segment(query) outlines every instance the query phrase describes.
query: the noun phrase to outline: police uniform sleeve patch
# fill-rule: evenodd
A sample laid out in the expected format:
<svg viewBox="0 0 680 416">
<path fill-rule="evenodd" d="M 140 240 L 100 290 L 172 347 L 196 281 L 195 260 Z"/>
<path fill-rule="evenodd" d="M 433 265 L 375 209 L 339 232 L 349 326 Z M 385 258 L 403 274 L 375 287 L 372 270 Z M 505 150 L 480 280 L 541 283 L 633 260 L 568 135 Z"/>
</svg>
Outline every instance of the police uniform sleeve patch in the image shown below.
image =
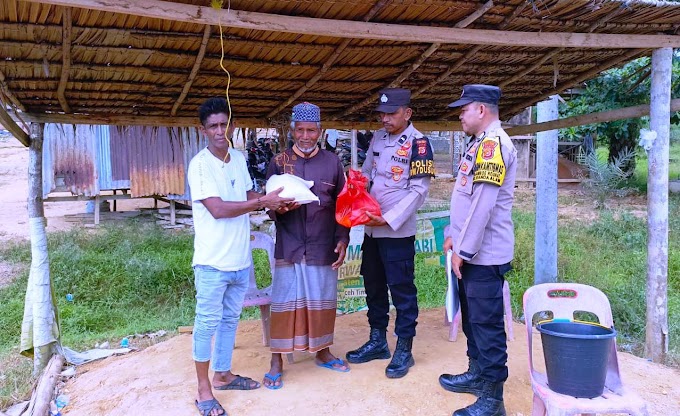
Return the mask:
<svg viewBox="0 0 680 416">
<path fill-rule="evenodd" d="M 478 147 L 475 165 L 473 183 L 490 183 L 500 186 L 503 184 L 506 173 L 506 167 L 502 155 L 500 137 L 489 137 L 484 139 Z"/>
<path fill-rule="evenodd" d="M 431 146 L 428 137 L 421 137 L 413 140 L 411 152 L 409 178 L 426 177 L 434 177 L 435 173 L 432 146 Z"/>
</svg>

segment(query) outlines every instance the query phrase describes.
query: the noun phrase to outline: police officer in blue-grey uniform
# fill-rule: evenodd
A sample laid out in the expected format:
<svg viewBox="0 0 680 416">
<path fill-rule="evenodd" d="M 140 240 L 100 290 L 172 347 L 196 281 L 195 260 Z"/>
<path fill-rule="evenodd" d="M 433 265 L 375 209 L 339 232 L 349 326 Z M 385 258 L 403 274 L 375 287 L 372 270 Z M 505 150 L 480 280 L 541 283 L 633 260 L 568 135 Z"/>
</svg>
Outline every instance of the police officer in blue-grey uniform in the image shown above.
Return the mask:
<svg viewBox="0 0 680 416">
<path fill-rule="evenodd" d="M 370 193 L 380 204 L 382 215 L 376 216 L 369 213 L 370 221 L 365 227 L 361 273 L 364 278 L 367 299 L 370 334 L 369 341 L 357 349 L 347 353 L 346 358 L 351 363 L 362 363 L 377 359 L 388 359 L 391 354 L 385 337 L 389 319 L 389 304 L 388 289 L 397 312 L 395 330 L 398 340 L 392 359 L 385 371 L 387 378 L 399 378 L 405 376 L 414 362 L 411 350 L 418 316 L 417 291 L 414 281 L 414 267 L 416 223 L 416 212 L 427 196 L 430 181 L 434 174 L 433 151 L 429 141 L 411 124 L 410 91 L 405 89 L 389 88 L 378 92 L 378 105 L 375 111 L 379 112 L 383 128 L 375 133 L 368 150 L 362 171 L 370 180 Z"/>
<path fill-rule="evenodd" d="M 446 231 L 444 250 L 453 250 L 451 268 L 458 278 L 463 330 L 467 338 L 468 371 L 459 375 L 442 374 L 439 379 L 441 386 L 449 391 L 475 394 L 479 399 L 470 406 L 455 411 L 453 416 L 504 416 L 503 385 L 508 377 L 506 339 L 502 291 L 505 275 L 511 268 L 514 250 L 514 235 L 511 215 L 514 193 L 517 152 L 512 142 L 501 126 L 498 113 L 498 103 L 501 96 L 500 88 L 491 85 L 464 85 L 461 98 L 448 106 L 461 108 L 460 119 L 464 132 L 472 136 L 460 163 L 451 201 L 450 225 Z"/>
</svg>

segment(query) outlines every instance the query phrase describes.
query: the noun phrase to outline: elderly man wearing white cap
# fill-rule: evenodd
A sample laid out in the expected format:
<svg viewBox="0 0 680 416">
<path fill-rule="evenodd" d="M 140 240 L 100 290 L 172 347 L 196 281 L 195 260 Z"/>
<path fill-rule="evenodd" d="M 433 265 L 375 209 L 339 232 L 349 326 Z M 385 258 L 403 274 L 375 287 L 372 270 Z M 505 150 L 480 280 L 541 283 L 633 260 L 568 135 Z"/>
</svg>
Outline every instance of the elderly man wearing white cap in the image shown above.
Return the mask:
<svg viewBox="0 0 680 416">
<path fill-rule="evenodd" d="M 340 372 L 350 371 L 348 364 L 331 353 L 337 304 L 337 282 L 338 268 L 342 265 L 349 240 L 349 230 L 335 222 L 335 206 L 337 198 L 345 183 L 344 171 L 340 161 L 334 153 L 320 149 L 317 145 L 321 135 L 320 110 L 318 106 L 305 102 L 293 107 L 291 127 L 294 143 L 293 147 L 275 156 L 269 166 L 267 178 L 277 174 L 291 174 L 315 183 L 310 190 L 319 198 L 319 203 L 300 204 L 291 203 L 269 213 L 276 223 L 276 245 L 275 249 L 276 267 L 272 285 L 271 328 L 271 368 L 265 375 L 263 383 L 268 389 L 280 389 L 283 385 L 282 373 L 283 369 L 282 353 L 291 353 L 295 350 L 316 353 L 315 362 L 319 367 Z"/>
<path fill-rule="evenodd" d="M 501 96 L 500 87 L 476 84 L 464 86 L 461 98 L 448 106 L 461 108 L 460 119 L 464 132 L 472 137 L 458 168 L 458 174 L 451 200 L 450 226 L 445 232 L 444 251 L 453 250 L 451 268 L 460 281 L 459 290 L 463 329 L 467 339 L 468 370 L 460 375 L 442 374 L 438 380 L 443 388 L 454 392 L 475 394 L 479 399 L 470 406 L 455 411 L 453 416 L 504 416 L 503 385 L 508 377 L 507 351 L 502 292 L 505 274 L 511 270 L 514 248 L 513 222 L 511 217 L 515 183 L 517 152 L 511 140 L 502 128 L 499 120 L 498 103 Z"/>
</svg>

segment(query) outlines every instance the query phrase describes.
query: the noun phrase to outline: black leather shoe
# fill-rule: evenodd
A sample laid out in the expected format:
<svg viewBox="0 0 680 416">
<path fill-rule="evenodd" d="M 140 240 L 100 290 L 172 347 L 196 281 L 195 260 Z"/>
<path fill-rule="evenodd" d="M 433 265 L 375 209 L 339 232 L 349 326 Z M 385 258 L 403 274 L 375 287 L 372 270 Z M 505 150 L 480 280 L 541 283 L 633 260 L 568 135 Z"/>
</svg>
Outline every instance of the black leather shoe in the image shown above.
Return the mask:
<svg viewBox="0 0 680 416">
<path fill-rule="evenodd" d="M 440 385 L 446 390 L 458 393 L 470 393 L 476 395 L 477 397 L 481 396 L 483 389 L 483 381 L 478 377 L 481 371 L 476 360 L 469 358 L 469 369 L 464 373 L 455 375 L 445 374 L 440 375 L 439 380 Z"/>
<path fill-rule="evenodd" d="M 398 338 L 398 340 L 395 352 L 390 363 L 386 368 L 385 373 L 388 378 L 400 378 L 405 376 L 408 372 L 410 367 L 412 367 L 415 363 L 414 359 L 411 352 L 412 346 L 412 338 Z"/>
<path fill-rule="evenodd" d="M 476 402 L 469 406 L 455 411 L 452 416 L 506 416 L 503 400 L 503 382 L 495 382 L 483 381 L 484 387 L 481 395 Z"/>
<path fill-rule="evenodd" d="M 357 349 L 346 353 L 346 358 L 349 363 L 357 364 L 371 361 L 377 359 L 389 359 L 391 356 L 386 338 L 386 330 L 384 329 L 371 328 L 370 337 L 367 342 Z"/>
</svg>

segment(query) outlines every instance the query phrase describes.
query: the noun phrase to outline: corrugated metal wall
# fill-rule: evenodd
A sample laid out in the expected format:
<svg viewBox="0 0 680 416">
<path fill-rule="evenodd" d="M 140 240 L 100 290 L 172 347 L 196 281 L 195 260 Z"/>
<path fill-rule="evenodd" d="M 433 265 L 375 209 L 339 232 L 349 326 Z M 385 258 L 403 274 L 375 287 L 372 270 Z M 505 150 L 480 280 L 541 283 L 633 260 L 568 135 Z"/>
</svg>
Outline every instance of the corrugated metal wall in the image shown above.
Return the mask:
<svg viewBox="0 0 680 416">
<path fill-rule="evenodd" d="M 69 191 L 75 195 L 95 196 L 99 193 L 96 161 L 99 141 L 95 139 L 97 127 L 86 125 L 71 125 L 45 124 L 43 151 L 43 197 L 53 191 Z"/>
<path fill-rule="evenodd" d="M 45 124 L 43 159 L 43 196 L 56 191 L 69 191 L 75 195 L 93 196 L 99 194 L 100 190 L 129 189 L 133 197 L 160 195 L 173 199 L 190 200 L 186 172 L 190 159 L 208 143 L 195 128 L 175 128 L 136 126 L 129 127 Z"/>
</svg>

